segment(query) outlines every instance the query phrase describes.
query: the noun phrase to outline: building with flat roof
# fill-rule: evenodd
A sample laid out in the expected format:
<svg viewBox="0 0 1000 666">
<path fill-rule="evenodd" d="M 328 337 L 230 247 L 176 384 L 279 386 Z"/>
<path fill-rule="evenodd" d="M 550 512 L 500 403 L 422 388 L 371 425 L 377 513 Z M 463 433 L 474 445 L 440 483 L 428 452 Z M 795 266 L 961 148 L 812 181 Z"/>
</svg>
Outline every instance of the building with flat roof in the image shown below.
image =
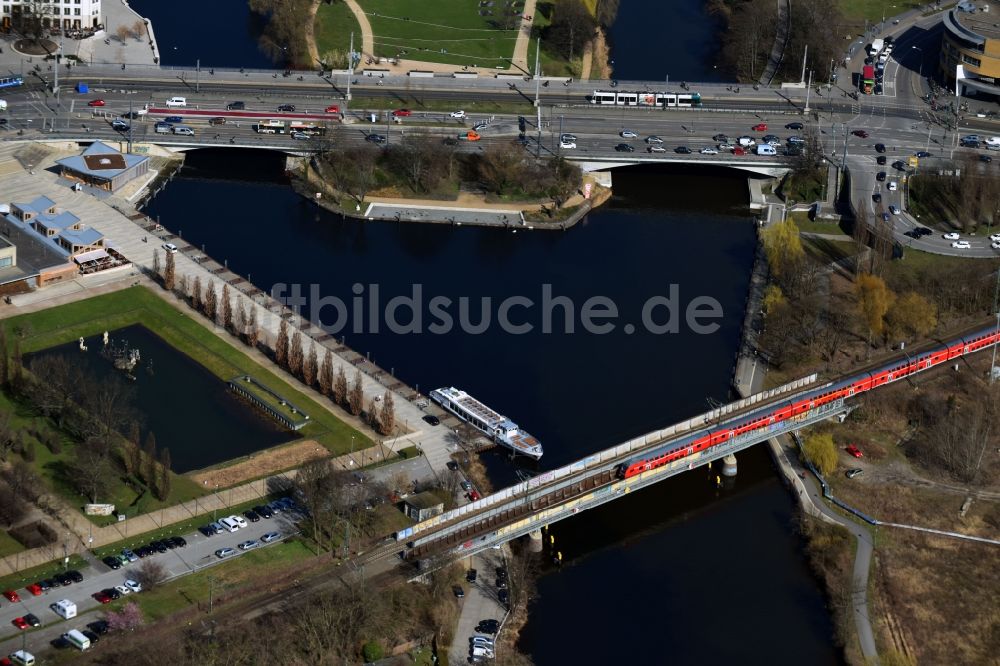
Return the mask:
<svg viewBox="0 0 1000 666">
<path fill-rule="evenodd" d="M 30 22 L 38 21 L 44 28 L 59 28 L 69 30 L 77 30 L 89 28 L 96 28 L 103 23 L 101 8 L 101 0 L 5 0 L 0 3 L 0 26 L 5 32 L 12 30 L 21 31 Z"/>
<path fill-rule="evenodd" d="M 1000 95 L 1000 0 L 964 0 L 946 13 L 943 22 L 944 27 L 939 64 L 941 74 L 947 85 L 953 88 L 957 95 Z"/>
<path fill-rule="evenodd" d="M 108 191 L 114 192 L 131 180 L 148 172 L 149 168 L 149 157 L 124 153 L 100 141 L 96 141 L 78 155 L 57 160 L 61 175 L 65 178 Z"/>
<path fill-rule="evenodd" d="M 412 519 L 418 521 L 422 521 L 443 513 L 444 503 L 438 496 L 431 492 L 426 491 L 407 497 L 404 501 L 405 514 Z"/>
</svg>

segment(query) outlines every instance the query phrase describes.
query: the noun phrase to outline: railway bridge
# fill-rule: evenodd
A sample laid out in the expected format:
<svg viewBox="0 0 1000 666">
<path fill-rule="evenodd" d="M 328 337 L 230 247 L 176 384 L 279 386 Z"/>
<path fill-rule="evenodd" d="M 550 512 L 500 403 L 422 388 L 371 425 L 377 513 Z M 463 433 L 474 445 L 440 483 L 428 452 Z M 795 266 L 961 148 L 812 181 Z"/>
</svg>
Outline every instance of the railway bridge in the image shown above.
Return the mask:
<svg viewBox="0 0 1000 666">
<path fill-rule="evenodd" d="M 760 442 L 830 418 L 844 418 L 852 408 L 850 401 L 860 394 L 938 366 L 952 363 L 970 354 L 995 347 L 1000 339 L 1000 325 L 987 329 L 970 332 L 948 342 L 904 355 L 879 367 L 860 371 L 825 384 L 817 384 L 816 374 L 729 404 L 668 427 L 642 435 L 406 528 L 362 556 L 361 563 L 396 554 L 426 571 L 538 530 L 544 526 L 601 505 L 652 484 L 734 454 Z"/>
</svg>

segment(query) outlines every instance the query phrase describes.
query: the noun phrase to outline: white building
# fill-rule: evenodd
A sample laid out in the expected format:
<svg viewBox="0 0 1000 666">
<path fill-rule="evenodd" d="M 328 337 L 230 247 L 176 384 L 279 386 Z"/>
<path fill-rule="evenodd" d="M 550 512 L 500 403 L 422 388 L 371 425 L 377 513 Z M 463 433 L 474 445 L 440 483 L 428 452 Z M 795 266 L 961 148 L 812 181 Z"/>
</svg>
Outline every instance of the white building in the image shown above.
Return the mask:
<svg viewBox="0 0 1000 666">
<path fill-rule="evenodd" d="M 36 0 L 0 0 L 0 26 L 5 31 L 18 28 L 27 15 L 39 9 L 41 13 L 40 19 L 42 26 L 47 28 L 78 29 L 94 28 L 103 23 L 101 8 L 101 0 L 53 0 L 49 2 L 40 2 Z"/>
</svg>

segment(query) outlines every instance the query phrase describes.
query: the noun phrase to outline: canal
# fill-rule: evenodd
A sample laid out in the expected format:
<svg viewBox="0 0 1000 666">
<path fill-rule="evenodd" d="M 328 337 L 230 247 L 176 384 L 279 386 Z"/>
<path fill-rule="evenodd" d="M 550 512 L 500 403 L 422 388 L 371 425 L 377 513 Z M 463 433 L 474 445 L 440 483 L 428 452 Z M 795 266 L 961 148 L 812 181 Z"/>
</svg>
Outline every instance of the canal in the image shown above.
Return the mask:
<svg viewBox="0 0 1000 666">
<path fill-rule="evenodd" d="M 581 224 L 565 232 L 519 232 L 480 228 L 359 222 L 334 216 L 297 197 L 283 180 L 283 157 L 262 153 L 205 150 L 189 152 L 184 170 L 145 209 L 167 227 L 266 289 L 299 285 L 310 301 L 333 296 L 349 303 L 359 285 L 367 296 L 376 284 L 382 303 L 421 286 L 424 297 L 504 299 L 521 295 L 539 302 L 544 284 L 578 309 L 589 298 L 602 295 L 616 305 L 622 317 L 612 333 L 544 332 L 531 309 L 524 315 L 537 329 L 517 335 L 491 325 L 481 332 L 405 333 L 341 330 L 349 345 L 424 392 L 441 385 L 460 386 L 516 420 L 545 444 L 541 468 L 552 468 L 624 439 L 709 409 L 709 400 L 726 400 L 755 242 L 744 175 L 723 170 L 616 170 L 614 199 Z M 776 478 L 763 448 L 740 455 L 740 474 L 732 488 L 716 489 L 703 470 L 685 474 L 553 528 L 566 563 L 543 576 L 520 646 L 541 666 L 575 663 L 620 663 L 631 652 L 654 657 L 652 663 L 703 663 L 763 652 L 775 663 L 835 663 L 832 630 L 818 585 L 808 573 L 793 522 L 793 503 Z M 698 334 L 685 321 L 676 333 L 656 333 L 638 325 L 644 304 L 670 293 L 673 285 L 682 308 L 698 296 L 716 299 L 722 311 L 717 332 Z M 487 464 L 498 486 L 513 479 L 510 465 L 497 454 Z"/>
</svg>

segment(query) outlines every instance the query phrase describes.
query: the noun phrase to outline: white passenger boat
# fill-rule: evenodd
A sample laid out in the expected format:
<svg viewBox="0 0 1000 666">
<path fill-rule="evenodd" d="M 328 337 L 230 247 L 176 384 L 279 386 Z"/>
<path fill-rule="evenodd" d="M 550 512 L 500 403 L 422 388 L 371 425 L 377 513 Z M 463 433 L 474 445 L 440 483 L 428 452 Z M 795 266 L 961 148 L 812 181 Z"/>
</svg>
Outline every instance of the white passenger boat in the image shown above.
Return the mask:
<svg viewBox="0 0 1000 666">
<path fill-rule="evenodd" d="M 531 435 L 519 428 L 517 424 L 477 400 L 465 392 L 452 387 L 431 390 L 429 396 L 444 408 L 481 431 L 498 444 L 506 447 L 517 453 L 525 455 L 537 460 L 543 455 L 542 445 Z"/>
</svg>

